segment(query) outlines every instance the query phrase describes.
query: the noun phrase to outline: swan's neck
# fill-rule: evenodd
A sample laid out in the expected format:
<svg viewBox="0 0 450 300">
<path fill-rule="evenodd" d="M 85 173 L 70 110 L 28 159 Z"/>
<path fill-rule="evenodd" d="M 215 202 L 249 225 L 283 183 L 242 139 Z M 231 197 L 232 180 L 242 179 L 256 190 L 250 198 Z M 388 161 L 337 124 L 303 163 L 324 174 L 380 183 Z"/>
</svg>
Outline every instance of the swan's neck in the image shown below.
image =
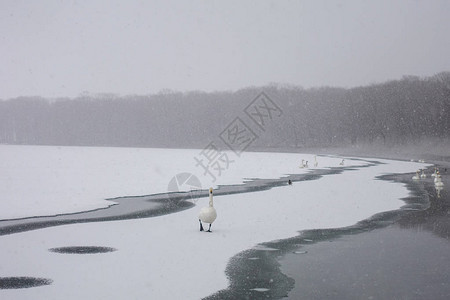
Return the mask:
<svg viewBox="0 0 450 300">
<path fill-rule="evenodd" d="M 211 193 L 209 196 L 209 206 L 212 207 L 213 207 L 213 196 Z"/>
</svg>

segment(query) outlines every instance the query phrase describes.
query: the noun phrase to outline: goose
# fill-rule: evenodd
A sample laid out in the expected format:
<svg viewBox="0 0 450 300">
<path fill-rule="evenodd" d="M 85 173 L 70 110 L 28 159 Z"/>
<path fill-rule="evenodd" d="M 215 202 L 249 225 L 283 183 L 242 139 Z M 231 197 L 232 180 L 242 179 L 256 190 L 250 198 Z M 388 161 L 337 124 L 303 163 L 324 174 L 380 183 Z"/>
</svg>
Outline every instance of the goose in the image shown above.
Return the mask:
<svg viewBox="0 0 450 300">
<path fill-rule="evenodd" d="M 209 205 L 208 207 L 204 207 L 200 210 L 199 217 L 200 227 L 200 231 L 204 231 L 202 224 L 202 221 L 206 223 L 209 223 L 209 228 L 206 232 L 211 232 L 211 225 L 215 220 L 217 216 L 216 210 L 215 209 L 213 205 L 213 190 L 211 187 L 209 190 Z"/>
<path fill-rule="evenodd" d="M 422 168 L 422 172 L 420 176 L 422 178 L 426 178 L 427 177 L 426 174 L 425 174 L 423 169 Z"/>
<path fill-rule="evenodd" d="M 414 180 L 419 180 L 420 178 L 419 171 L 416 171 L 416 175 L 411 178 Z"/>
</svg>

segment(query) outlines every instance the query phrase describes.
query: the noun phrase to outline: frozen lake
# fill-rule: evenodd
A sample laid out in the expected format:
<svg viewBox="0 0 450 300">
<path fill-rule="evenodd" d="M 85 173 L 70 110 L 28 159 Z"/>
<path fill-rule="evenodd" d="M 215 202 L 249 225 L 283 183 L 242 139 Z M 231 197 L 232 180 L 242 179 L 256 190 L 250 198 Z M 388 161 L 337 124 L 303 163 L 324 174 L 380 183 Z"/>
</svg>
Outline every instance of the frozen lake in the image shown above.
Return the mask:
<svg viewBox="0 0 450 300">
<path fill-rule="evenodd" d="M 148 298 L 199 299 L 226 288 L 230 284 L 225 272 L 230 259 L 235 255 L 248 249 L 258 249 L 260 243 L 296 237 L 301 230 L 350 226 L 375 214 L 400 208 L 404 203 L 401 199 L 409 195 L 405 185 L 377 179 L 381 175 L 393 173 L 410 173 L 429 165 L 425 163 L 347 158 L 342 166 L 342 157 L 317 156 L 318 166 L 314 167 L 314 155 L 279 153 L 244 153 L 239 158 L 228 152 L 231 164 L 214 180 L 198 167 L 194 159 L 202 150 L 12 146 L 0 146 L 2 158 L 0 219 L 10 222 L 26 222 L 31 217 L 41 217 L 107 208 L 113 204 L 111 198 L 171 193 L 170 181 L 179 174 L 190 173 L 200 181 L 201 188 L 215 187 L 214 205 L 219 215 L 212 227 L 213 234 L 198 232 L 198 210 L 209 202 L 200 192 L 197 197 L 184 199 L 189 205 L 170 214 L 148 215 L 143 217 L 110 221 L 67 224 L 0 236 L 1 277 L 10 281 L 29 283 L 34 278 L 39 286 L 30 288 L 0 289 L 0 296 L 15 299 L 49 299 L 64 295 L 68 299 L 91 298 Z M 308 168 L 300 168 L 302 159 L 309 161 Z M 267 287 L 248 287 L 262 293 Z M 293 185 L 287 185 L 287 178 L 293 178 Z M 155 203 L 140 201 L 151 206 Z M 267 188 L 255 188 L 266 184 Z M 110 208 L 121 207 L 120 203 Z"/>
</svg>

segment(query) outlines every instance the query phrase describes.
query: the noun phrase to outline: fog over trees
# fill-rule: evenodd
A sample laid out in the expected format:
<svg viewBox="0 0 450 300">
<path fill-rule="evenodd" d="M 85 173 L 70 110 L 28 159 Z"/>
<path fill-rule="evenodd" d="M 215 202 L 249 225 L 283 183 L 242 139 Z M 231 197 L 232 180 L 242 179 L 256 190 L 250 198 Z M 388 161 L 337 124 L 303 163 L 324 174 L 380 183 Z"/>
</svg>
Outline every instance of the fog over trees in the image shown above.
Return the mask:
<svg viewBox="0 0 450 300">
<path fill-rule="evenodd" d="M 271 85 L 260 87 L 251 87 L 232 92 L 219 92 L 207 93 L 199 91 L 182 93 L 168 91 L 146 96 L 85 95 L 72 99 L 46 99 L 38 97 L 24 97 L 0 101 L 0 143 L 7 144 L 101 146 L 206 148 L 210 142 L 216 142 L 220 148 L 226 149 L 226 145 L 220 140 L 220 134 L 229 127 L 230 123 L 237 117 L 251 129 L 257 137 L 250 147 L 257 149 L 266 148 L 281 148 L 330 147 L 363 144 L 373 144 L 389 146 L 402 145 L 427 139 L 446 140 L 450 139 L 450 72 L 443 72 L 431 77 L 423 78 L 408 75 L 401 79 L 373 85 L 348 89 L 325 87 L 306 90 L 296 86 Z M 265 127 L 258 126 L 244 111 L 263 92 L 282 111 L 267 118 Z"/>
</svg>

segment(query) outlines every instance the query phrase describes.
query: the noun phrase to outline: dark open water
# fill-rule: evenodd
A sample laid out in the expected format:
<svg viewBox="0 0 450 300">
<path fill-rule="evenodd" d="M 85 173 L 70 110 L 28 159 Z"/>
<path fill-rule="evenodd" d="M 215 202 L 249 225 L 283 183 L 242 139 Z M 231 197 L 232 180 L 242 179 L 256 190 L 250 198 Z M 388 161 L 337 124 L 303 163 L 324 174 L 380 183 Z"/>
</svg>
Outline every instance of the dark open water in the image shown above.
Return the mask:
<svg viewBox="0 0 450 300">
<path fill-rule="evenodd" d="M 233 257 L 226 270 L 232 284 L 228 288 L 208 297 L 210 299 L 278 299 L 282 298 L 295 299 L 450 299 L 450 196 L 446 189 L 450 188 L 449 171 L 443 172 L 449 165 L 442 165 L 441 171 L 445 186 L 443 190 L 437 191 L 430 177 L 418 182 L 411 180 L 412 174 L 397 174 L 379 177 L 380 180 L 389 180 L 405 183 L 412 194 L 404 200 L 406 205 L 399 210 L 381 213 L 349 227 L 323 230 L 319 229 L 303 231 L 297 237 L 263 244 L 268 250 L 247 250 Z"/>
</svg>

